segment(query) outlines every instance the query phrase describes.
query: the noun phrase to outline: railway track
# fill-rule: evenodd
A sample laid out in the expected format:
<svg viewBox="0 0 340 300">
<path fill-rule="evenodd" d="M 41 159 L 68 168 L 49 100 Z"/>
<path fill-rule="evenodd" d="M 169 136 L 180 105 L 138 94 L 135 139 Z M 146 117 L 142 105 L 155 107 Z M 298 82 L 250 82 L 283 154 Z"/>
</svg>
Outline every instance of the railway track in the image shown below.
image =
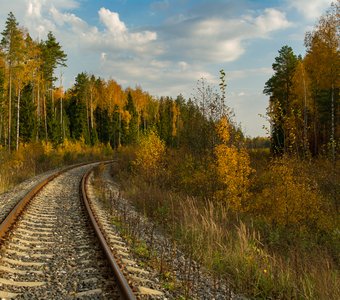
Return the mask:
<svg viewBox="0 0 340 300">
<path fill-rule="evenodd" d="M 92 203 L 87 195 L 86 182 L 89 171 L 95 164 L 76 167 L 63 172 L 59 172 L 44 182 L 35 187 L 21 202 L 17 204 L 0 225 L 0 299 L 136 299 L 123 274 L 119 268 L 112 253 L 113 245 L 107 243 L 110 227 L 103 228 L 103 220 L 98 226 L 96 219 L 100 218 L 100 211 L 91 212 Z M 118 248 L 120 244 L 118 236 L 115 240 Z"/>
</svg>

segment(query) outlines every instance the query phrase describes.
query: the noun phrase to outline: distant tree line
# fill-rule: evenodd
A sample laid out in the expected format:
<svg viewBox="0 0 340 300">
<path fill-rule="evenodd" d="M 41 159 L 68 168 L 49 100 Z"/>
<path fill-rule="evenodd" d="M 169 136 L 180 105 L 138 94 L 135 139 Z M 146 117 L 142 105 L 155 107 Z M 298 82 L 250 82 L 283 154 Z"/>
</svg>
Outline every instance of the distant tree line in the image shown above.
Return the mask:
<svg viewBox="0 0 340 300">
<path fill-rule="evenodd" d="M 186 100 L 180 95 L 175 99 L 168 97 L 155 98 L 139 87 L 123 89 L 116 81 L 99 78 L 91 74 L 81 73 L 76 76 L 75 85 L 64 93 L 62 85 L 62 74 L 57 78 L 56 73 L 57 67 L 66 67 L 67 56 L 51 31 L 46 40 L 34 41 L 25 28 L 20 27 L 13 13 L 9 13 L 2 36 L 0 47 L 0 145 L 10 151 L 18 148 L 20 143 L 28 143 L 34 141 L 49 141 L 55 144 L 61 143 L 66 139 L 82 140 L 89 145 L 99 143 L 110 144 L 112 148 L 135 143 L 142 134 L 150 130 L 156 130 L 158 135 L 168 146 L 186 148 L 195 154 L 212 154 L 219 138 L 215 131 L 216 122 L 224 115 L 228 115 L 232 121 L 232 114 L 224 103 L 225 97 L 224 74 L 221 74 L 220 94 L 213 90 L 204 79 L 199 80 L 192 99 Z M 305 57 L 295 55 L 291 47 L 285 46 L 281 48 L 273 66 L 274 74 L 266 83 L 264 91 L 269 97 L 268 117 L 271 125 L 270 139 L 272 154 L 295 153 L 302 157 L 310 153 L 317 155 L 324 150 L 329 150 L 335 158 L 340 136 L 339 81 L 340 60 L 339 55 L 339 4 L 333 4 L 330 9 L 320 20 L 313 31 L 306 34 L 305 43 L 307 50 Z M 230 144 L 237 145 L 245 141 L 242 132 L 237 125 L 231 122 L 231 131 Z M 269 141 L 258 139 L 246 140 L 248 147 L 267 147 Z"/>
<path fill-rule="evenodd" d="M 221 95 L 210 87 L 204 78 L 198 81 L 196 94 L 187 101 L 180 95 L 175 99 L 168 97 L 155 98 L 139 87 L 123 89 L 114 79 L 106 80 L 87 73 L 78 73 L 73 87 L 64 92 L 62 85 L 62 73 L 58 78 L 55 73 L 58 67 L 66 67 L 67 56 L 53 34 L 49 32 L 45 41 L 34 41 L 25 28 L 20 27 L 13 13 L 9 13 L 2 36 L 0 52 L 0 145 L 10 151 L 19 147 L 20 143 L 27 143 L 35 141 L 49 141 L 56 145 L 67 139 L 82 140 L 89 145 L 100 143 L 109 144 L 114 148 L 135 143 L 142 134 L 150 130 L 155 130 L 160 138 L 170 147 L 183 147 L 197 154 L 212 153 L 218 139 L 215 129 L 216 121 L 225 113 L 229 113 L 223 103 L 225 95 Z M 243 136 L 241 130 L 232 125 L 232 142 Z"/>
</svg>

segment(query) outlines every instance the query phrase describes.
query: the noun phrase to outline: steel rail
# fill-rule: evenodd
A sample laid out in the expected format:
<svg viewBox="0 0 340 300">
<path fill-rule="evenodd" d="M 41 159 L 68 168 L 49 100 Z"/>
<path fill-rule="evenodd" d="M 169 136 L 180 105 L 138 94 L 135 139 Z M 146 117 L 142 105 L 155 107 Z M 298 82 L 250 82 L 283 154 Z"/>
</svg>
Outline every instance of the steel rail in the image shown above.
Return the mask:
<svg viewBox="0 0 340 300">
<path fill-rule="evenodd" d="M 63 173 L 68 171 L 74 168 L 82 166 L 88 164 L 95 163 L 91 162 L 89 163 L 82 163 L 66 167 L 56 172 L 48 177 L 37 184 L 15 205 L 11 211 L 2 222 L 0 225 L 0 244 L 7 232 L 13 225 L 18 217 L 20 215 L 27 205 L 41 189 L 51 181 Z"/>
<path fill-rule="evenodd" d="M 80 193 L 82 198 L 84 202 L 93 227 L 101 245 L 104 252 L 108 260 L 116 278 L 118 281 L 119 286 L 124 297 L 124 299 L 131 300 L 135 300 L 137 299 L 133 292 L 124 275 L 120 269 L 110 248 L 100 228 L 92 211 L 91 206 L 88 199 L 86 190 L 86 186 L 89 176 L 93 169 L 92 168 L 86 172 L 83 177 L 81 181 L 80 188 Z M 105 162 L 106 165 L 109 162 Z"/>
</svg>

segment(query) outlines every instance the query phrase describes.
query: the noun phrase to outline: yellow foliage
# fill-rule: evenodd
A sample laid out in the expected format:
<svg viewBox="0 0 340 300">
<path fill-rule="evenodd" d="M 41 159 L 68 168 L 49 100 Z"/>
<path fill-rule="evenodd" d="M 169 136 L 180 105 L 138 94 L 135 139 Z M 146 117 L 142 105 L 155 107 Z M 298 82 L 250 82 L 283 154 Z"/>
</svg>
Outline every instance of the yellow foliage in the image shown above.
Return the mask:
<svg viewBox="0 0 340 300">
<path fill-rule="evenodd" d="M 156 175 L 165 152 L 165 143 L 158 136 L 155 132 L 152 131 L 148 134 L 143 136 L 139 142 L 139 146 L 136 152 L 136 158 L 132 163 L 146 176 L 151 176 Z"/>
<path fill-rule="evenodd" d="M 101 144 L 92 147 L 84 144 L 84 139 L 74 142 L 65 139 L 63 143 L 55 148 L 53 148 L 52 142 L 40 142 L 25 144 L 20 144 L 18 151 L 10 153 L 0 147 L 0 193 L 1 193 L 9 189 L 16 184 L 39 173 L 64 165 L 71 164 L 81 161 L 97 160 L 107 158 L 112 156 L 112 149 L 109 144 L 105 146 Z"/>
<path fill-rule="evenodd" d="M 180 109 L 177 107 L 176 102 L 172 102 L 172 135 L 173 137 L 177 136 L 178 116 L 179 118 L 180 113 Z"/>
<path fill-rule="evenodd" d="M 64 95 L 64 92 L 63 87 L 57 87 L 59 88 L 55 88 L 53 91 L 53 95 L 54 99 L 62 99 Z"/>
<path fill-rule="evenodd" d="M 250 166 L 250 161 L 248 153 L 245 149 L 240 149 L 240 150 L 233 146 L 227 146 L 223 144 L 215 146 L 216 163 L 218 178 L 219 182 L 225 187 L 222 190 L 218 191 L 218 198 L 224 198 L 223 200 L 227 202 L 230 208 L 235 211 L 240 211 L 244 210 L 242 202 L 249 197 L 249 189 L 250 183 L 249 176 L 253 171 Z M 224 135 L 225 139 L 228 136 Z"/>
<path fill-rule="evenodd" d="M 53 146 L 51 142 L 47 141 L 44 141 L 42 142 L 43 152 L 46 156 L 47 155 L 51 154 L 51 153 L 53 150 Z"/>
<path fill-rule="evenodd" d="M 297 167 L 299 163 L 290 161 L 287 157 L 283 157 L 274 161 L 269 168 L 270 178 L 256 203 L 257 210 L 272 224 L 277 224 L 286 226 L 291 225 L 297 225 L 302 229 L 306 226 L 312 225 L 318 223 L 323 222 L 323 215 L 321 207 L 322 201 L 321 196 L 318 190 L 317 184 L 308 178 L 301 168 Z"/>
<path fill-rule="evenodd" d="M 67 160 L 76 160 L 78 156 L 84 154 L 86 151 L 86 146 L 82 137 L 80 140 L 76 141 L 73 142 L 67 139 L 64 140 L 63 143 L 57 146 L 57 151 L 58 155 L 63 156 L 67 158 Z"/>
<path fill-rule="evenodd" d="M 127 111 L 123 110 L 122 113 L 122 120 L 127 124 L 129 124 L 132 117 L 130 113 Z"/>
<path fill-rule="evenodd" d="M 226 116 L 223 116 L 219 121 L 216 126 L 216 130 L 219 137 L 223 143 L 228 143 L 230 139 L 230 125 L 228 120 Z"/>
</svg>

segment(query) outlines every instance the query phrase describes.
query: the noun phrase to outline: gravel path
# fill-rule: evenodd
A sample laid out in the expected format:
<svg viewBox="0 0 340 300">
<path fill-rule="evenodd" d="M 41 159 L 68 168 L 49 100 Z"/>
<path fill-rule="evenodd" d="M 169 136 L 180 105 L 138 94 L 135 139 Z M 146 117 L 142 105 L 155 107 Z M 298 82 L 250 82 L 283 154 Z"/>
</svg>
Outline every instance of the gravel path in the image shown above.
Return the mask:
<svg viewBox="0 0 340 300">
<path fill-rule="evenodd" d="M 48 184 L 30 203 L 25 214 L 21 216 L 19 221 L 0 248 L 0 297 L 11 297 L 19 299 L 73 299 L 77 298 L 92 299 L 118 299 L 118 291 L 107 265 L 82 204 L 79 198 L 79 182 L 82 176 L 89 166 L 76 168 L 61 175 Z"/>
<path fill-rule="evenodd" d="M 30 191 L 32 188 L 34 186 L 41 181 L 45 179 L 60 169 L 56 169 L 41 174 L 29 179 L 28 179 L 17 185 L 14 188 L 7 192 L 0 194 L 0 222 L 2 222 L 11 210 L 26 193 Z"/>
</svg>

